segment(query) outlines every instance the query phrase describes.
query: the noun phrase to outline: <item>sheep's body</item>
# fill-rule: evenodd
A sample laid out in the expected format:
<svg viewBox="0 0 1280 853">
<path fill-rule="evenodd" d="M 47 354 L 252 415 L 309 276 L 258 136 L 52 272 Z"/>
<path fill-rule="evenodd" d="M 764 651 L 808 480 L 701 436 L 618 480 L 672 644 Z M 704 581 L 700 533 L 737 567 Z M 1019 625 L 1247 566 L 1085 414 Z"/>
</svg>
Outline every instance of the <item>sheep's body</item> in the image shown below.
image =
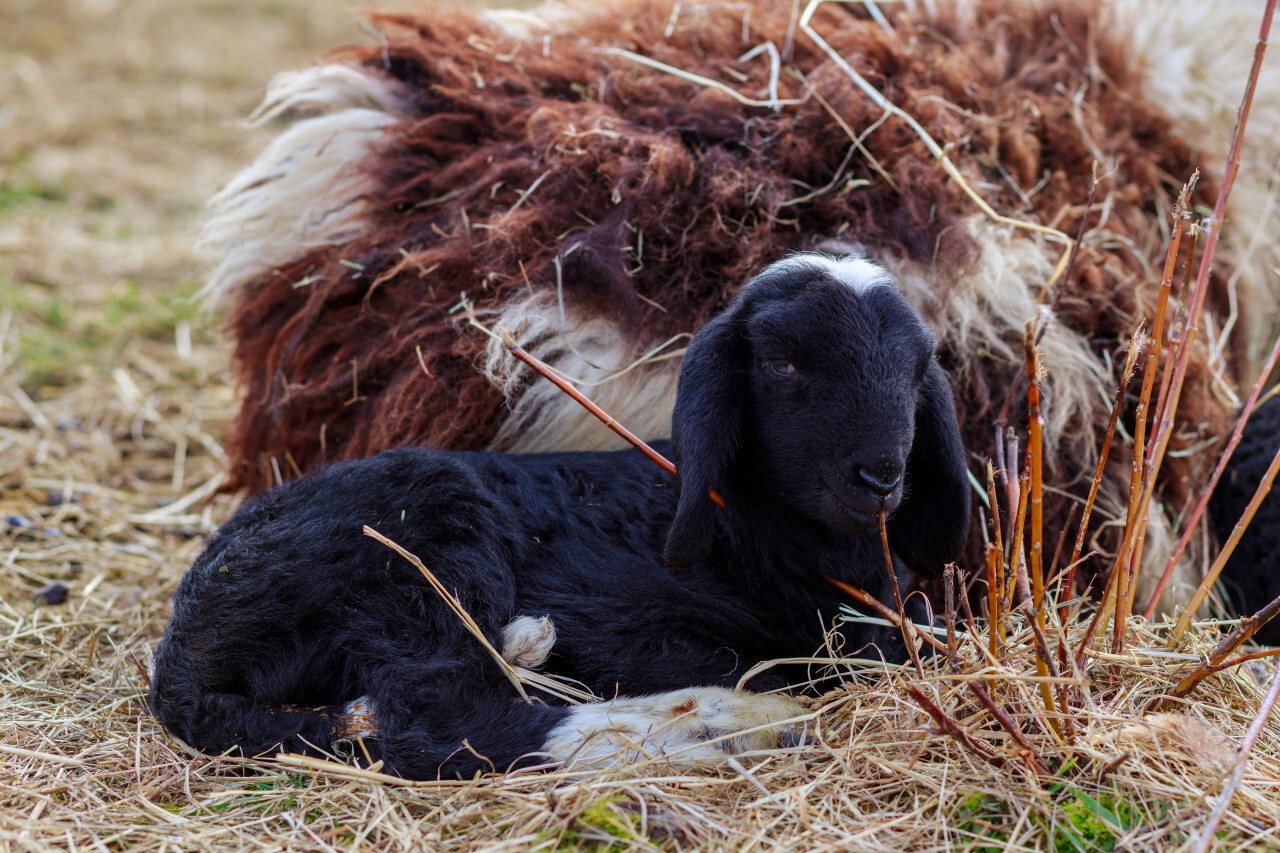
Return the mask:
<svg viewBox="0 0 1280 853">
<path fill-rule="evenodd" d="M 853 583 L 888 603 L 888 582 L 876 515 L 884 512 L 899 571 L 935 576 L 959 551 L 968 522 L 968 484 L 950 389 L 933 358 L 933 337 L 883 271 L 869 264 L 800 257 L 777 263 L 742 290 L 732 307 L 695 336 L 682 369 L 671 448 L 680 472 L 679 483 L 635 450 L 527 455 L 400 449 L 322 469 L 248 503 L 217 533 L 175 592 L 174 615 L 157 652 L 151 702 L 158 719 L 193 746 L 209 751 L 321 748 L 361 730 L 373 733 L 390 769 L 411 777 L 460 774 L 527 761 L 605 755 L 628 738 L 666 752 L 690 746 L 701 759 L 773 741 L 770 729 L 713 747 L 706 738 L 779 720 L 796 709 L 788 700 L 725 692 L 763 659 L 810 656 L 821 647 L 844 600 L 827 578 Z M 512 702 L 515 689 L 414 567 L 360 531 L 367 524 L 420 557 L 508 658 L 544 662 L 548 671 L 581 681 L 600 695 L 642 697 L 574 708 Z M 903 659 L 901 638 L 887 629 L 853 622 L 840 628 L 842 653 Z M 755 677 L 751 687 L 776 687 L 788 682 L 785 666 Z"/>
<path fill-rule="evenodd" d="M 615 438 L 550 385 L 535 380 L 499 346 L 459 325 L 463 292 L 487 323 L 500 318 L 536 355 L 589 384 L 584 390 L 639 435 L 667 435 L 678 365 L 673 359 L 614 374 L 676 334 L 692 332 L 733 296 L 735 284 L 788 251 L 845 242 L 890 265 L 939 337 L 944 363 L 960 391 L 961 426 L 974 453 L 989 458 L 998 412 L 1023 412 L 1021 337 L 1062 254 L 1061 243 L 982 214 L 912 131 L 856 89 L 846 73 L 793 23 L 790 3 L 727 7 L 614 0 L 509 13 L 431 12 L 374 17 L 381 43 L 276 82 L 260 115 L 291 119 L 275 143 L 220 195 L 206 241 L 219 262 L 208 291 L 232 300 L 238 374 L 247 391 L 230 445 L 232 486 L 257 491 L 328 462 L 406 444 L 526 451 L 616 447 Z M 1255 4 L 1118 0 L 1112 3 L 993 1 L 889 4 L 887 29 L 860 4 L 827 4 L 811 20 L 832 47 L 943 145 L 975 191 L 1000 213 L 1077 233 L 1095 158 L 1103 177 L 1080 257 L 1045 336 L 1047 457 L 1054 483 L 1085 490 L 1129 333 L 1152 302 L 1173 196 L 1195 167 L 1202 169 L 1197 204 L 1211 205 L 1257 31 Z M 1143 552 L 1147 565 L 1162 565 L 1171 539 L 1166 502 L 1176 507 L 1206 476 L 1198 456 L 1176 453 L 1218 433 L 1230 402 L 1228 370 L 1257 358 L 1256 331 L 1276 300 L 1268 277 L 1280 240 L 1267 179 L 1280 149 L 1280 87 L 1269 69 L 1259 86 L 1220 261 Z M 622 48 L 767 100 L 771 77 L 768 55 L 739 60 L 752 47 L 792 49 L 777 84 L 781 108 L 756 107 L 616 52 Z M 1094 517 L 1123 514 L 1130 462 L 1117 447 Z M 1074 501 L 1046 494 L 1047 541 L 1055 541 Z M 1187 568 L 1176 576 L 1171 598 L 1181 601 L 1196 579 Z M 1121 526 L 1102 530 L 1105 550 Z M 840 122 L 860 137 L 854 148 Z"/>
</svg>

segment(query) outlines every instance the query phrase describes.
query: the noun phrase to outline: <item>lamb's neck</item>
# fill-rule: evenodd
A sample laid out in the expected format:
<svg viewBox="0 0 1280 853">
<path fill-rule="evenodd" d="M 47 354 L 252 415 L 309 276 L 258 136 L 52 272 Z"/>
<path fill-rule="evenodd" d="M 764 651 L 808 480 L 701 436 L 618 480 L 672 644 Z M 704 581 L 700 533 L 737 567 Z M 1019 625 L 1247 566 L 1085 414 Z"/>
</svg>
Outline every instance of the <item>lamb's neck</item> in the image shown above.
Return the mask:
<svg viewBox="0 0 1280 853">
<path fill-rule="evenodd" d="M 880 564 L 881 542 L 875 534 L 852 534 L 833 530 L 774 502 L 744 501 L 740 508 L 722 521 L 717 553 L 725 573 L 760 591 L 778 587 L 793 589 L 797 580 L 818 584 L 827 590 L 826 578 L 833 578 L 860 586 L 886 577 Z"/>
</svg>

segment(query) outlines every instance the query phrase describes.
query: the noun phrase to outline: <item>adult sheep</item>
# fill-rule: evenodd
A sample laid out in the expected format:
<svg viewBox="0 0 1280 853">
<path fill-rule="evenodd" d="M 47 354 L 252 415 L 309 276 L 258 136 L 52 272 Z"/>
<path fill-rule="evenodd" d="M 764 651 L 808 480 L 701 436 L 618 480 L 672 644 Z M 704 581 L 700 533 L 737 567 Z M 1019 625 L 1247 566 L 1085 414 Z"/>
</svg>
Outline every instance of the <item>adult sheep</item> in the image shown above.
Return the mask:
<svg viewBox="0 0 1280 853">
<path fill-rule="evenodd" d="M 672 430 L 678 482 L 636 451 L 515 455 L 406 448 L 327 467 L 251 501 L 220 529 L 175 592 L 174 614 L 156 653 L 150 706 L 168 729 L 206 752 L 326 749 L 335 741 L 363 733 L 391 771 L 419 779 L 585 757 L 605 759 L 635 743 L 676 760 L 710 759 L 775 742 L 770 725 L 801 713 L 789 699 L 730 691 L 762 660 L 811 656 L 834 629 L 844 653 L 903 660 L 906 649 L 896 631 L 838 620 L 842 596 L 826 579 L 858 584 L 885 603 L 893 602 L 878 528 L 882 512 L 899 569 L 935 577 L 960 550 L 968 524 L 969 488 L 950 387 L 934 358 L 934 338 L 885 271 L 862 259 L 797 256 L 773 265 L 742 289 L 728 310 L 695 336 L 682 368 Z M 504 673 L 413 566 L 360 532 L 369 524 L 421 558 L 504 654 L 584 684 L 598 695 L 629 697 L 575 706 L 520 702 Z M 748 683 L 759 690 L 788 684 L 784 671 L 770 668 Z"/>
<path fill-rule="evenodd" d="M 821 5 L 803 29 L 791 4 L 697 6 L 647 0 L 542 5 L 530 12 L 438 12 L 372 15 L 378 45 L 336 53 L 329 63 L 276 80 L 257 118 L 287 121 L 277 138 L 218 198 L 205 243 L 218 260 L 207 293 L 229 303 L 243 403 L 230 438 L 231 487 L 255 492 L 328 462 L 407 444 L 520 451 L 614 447 L 615 439 L 549 384 L 531 378 L 503 349 L 461 323 L 464 298 L 485 322 L 501 321 L 635 432 L 650 438 L 668 434 L 681 340 L 728 302 L 742 281 L 788 251 L 832 247 L 862 251 L 891 268 L 940 340 L 942 361 L 958 390 L 961 427 L 979 465 L 991 455 L 1000 412 L 1025 412 L 1020 343 L 1024 323 L 1043 310 L 1064 246 L 1044 229 L 1086 234 L 1076 265 L 1051 291 L 1057 314 L 1043 339 L 1051 484 L 1080 492 L 1089 480 L 1129 333 L 1151 306 L 1174 195 L 1196 166 L 1202 171 L 1196 204 L 1211 204 L 1249 62 L 1257 12 L 1253 3 L 1039 0 Z M 1280 87 L 1271 71 L 1258 86 L 1243 173 L 1235 188 L 1226 235 L 1143 552 L 1147 566 L 1163 564 L 1173 519 L 1207 473 L 1194 448 L 1213 444 L 1232 405 L 1233 378 L 1250 372 L 1264 319 L 1276 306 L 1274 276 L 1280 237 L 1267 178 L 1280 152 Z M 1129 454 L 1117 441 L 1098 506 L 1098 550 L 1114 547 L 1128 483 Z M 1054 542 L 1075 501 L 1054 489 L 1045 498 L 1048 542 Z M 854 83 L 852 70 L 911 117 L 914 127 Z M 1196 578 L 1185 564 L 1169 590 L 1180 601 Z M 931 143 L 945 149 L 966 186 L 944 170 Z M 1086 206 L 1094 163 L 1101 177 L 1095 205 Z"/>
</svg>

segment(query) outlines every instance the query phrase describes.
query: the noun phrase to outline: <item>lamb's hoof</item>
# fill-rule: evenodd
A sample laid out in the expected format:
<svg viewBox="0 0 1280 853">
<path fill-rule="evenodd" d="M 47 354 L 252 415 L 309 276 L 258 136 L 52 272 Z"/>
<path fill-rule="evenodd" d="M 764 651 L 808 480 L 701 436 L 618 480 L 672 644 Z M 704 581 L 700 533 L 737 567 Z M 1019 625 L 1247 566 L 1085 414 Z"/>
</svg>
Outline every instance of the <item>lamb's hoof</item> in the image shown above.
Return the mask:
<svg viewBox="0 0 1280 853">
<path fill-rule="evenodd" d="M 533 669 L 539 667 L 546 661 L 556 641 L 556 633 L 553 623 L 548 617 L 518 616 L 504 627 L 502 656 L 510 665 Z"/>
<path fill-rule="evenodd" d="M 647 757 L 660 757 L 676 765 L 716 764 L 741 753 L 795 744 L 804 736 L 804 725 L 786 722 L 807 714 L 803 706 L 787 697 L 714 688 L 691 688 L 663 694 L 577 706 L 550 734 L 543 750 L 560 761 L 613 765 L 631 763 Z"/>
</svg>

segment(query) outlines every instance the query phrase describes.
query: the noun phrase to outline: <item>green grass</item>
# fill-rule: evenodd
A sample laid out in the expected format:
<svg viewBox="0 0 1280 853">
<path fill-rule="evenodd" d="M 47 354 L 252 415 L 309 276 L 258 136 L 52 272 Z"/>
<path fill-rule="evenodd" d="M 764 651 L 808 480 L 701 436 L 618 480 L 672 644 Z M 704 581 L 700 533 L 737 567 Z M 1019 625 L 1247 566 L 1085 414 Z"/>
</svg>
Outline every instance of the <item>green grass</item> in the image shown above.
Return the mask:
<svg viewBox="0 0 1280 853">
<path fill-rule="evenodd" d="M 17 332 L 14 369 L 25 392 L 36 397 L 43 389 L 63 387 L 107 374 L 122 363 L 122 353 L 128 343 L 137 339 L 172 343 L 178 324 L 190 324 L 194 337 L 209 336 L 194 297 L 198 284 L 189 280 L 166 290 L 144 288 L 131 281 L 118 282 L 81 298 L 65 295 L 68 291 L 0 279 L 0 315 L 9 314 Z M 175 371 L 181 373 L 183 365 L 173 364 Z"/>
<path fill-rule="evenodd" d="M 25 181 L 19 184 L 9 185 L 0 185 L 0 215 L 8 213 L 33 201 L 60 202 L 67 200 L 65 194 L 59 187 L 41 184 L 33 181 Z"/>
<path fill-rule="evenodd" d="M 1136 827 L 1158 823 L 1166 817 L 1163 807 L 1160 814 L 1153 814 L 1142 805 L 1135 804 L 1108 790 L 1090 794 L 1074 786 L 1055 784 L 1049 789 L 1055 794 L 1045 809 L 1032 814 L 1032 821 L 1043 831 L 1044 849 L 1058 853 L 1111 853 L 1123 835 Z M 1009 833 L 1016 821 L 1008 804 L 991 794 L 974 794 L 964 799 L 952 815 L 959 829 L 982 840 L 968 849 L 980 853 L 997 853 L 1004 850 L 1010 839 Z"/>
<path fill-rule="evenodd" d="M 618 853 L 635 848 L 632 840 L 643 837 L 629 815 L 615 806 L 621 797 L 605 797 L 593 803 L 576 816 L 570 826 L 564 833 L 557 848 L 558 851 L 586 851 L 590 853 Z"/>
</svg>

